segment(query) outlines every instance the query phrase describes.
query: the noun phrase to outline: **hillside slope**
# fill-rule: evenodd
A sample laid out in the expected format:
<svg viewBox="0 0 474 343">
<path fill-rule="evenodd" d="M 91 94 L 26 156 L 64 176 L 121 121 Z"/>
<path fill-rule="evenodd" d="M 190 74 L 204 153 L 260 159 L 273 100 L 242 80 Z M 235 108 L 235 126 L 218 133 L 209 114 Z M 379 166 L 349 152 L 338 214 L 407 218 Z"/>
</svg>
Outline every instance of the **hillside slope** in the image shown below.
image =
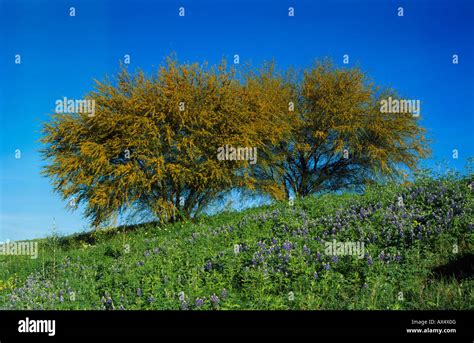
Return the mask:
<svg viewBox="0 0 474 343">
<path fill-rule="evenodd" d="M 474 249 L 474 218 L 473 195 L 466 180 L 439 180 L 423 179 L 410 186 L 388 186 L 371 188 L 365 195 L 325 195 L 297 201 L 293 206 L 283 203 L 251 209 L 239 213 L 227 212 L 189 222 L 159 226 L 155 224 L 99 231 L 66 237 L 52 237 L 40 241 L 41 254 L 35 261 L 27 257 L 0 256 L 0 308 L 5 309 L 304 309 L 474 309 L 473 253 Z M 328 251 L 325 242 L 332 242 L 337 249 L 335 255 Z M 340 250 L 341 244 L 354 250 Z"/>
</svg>

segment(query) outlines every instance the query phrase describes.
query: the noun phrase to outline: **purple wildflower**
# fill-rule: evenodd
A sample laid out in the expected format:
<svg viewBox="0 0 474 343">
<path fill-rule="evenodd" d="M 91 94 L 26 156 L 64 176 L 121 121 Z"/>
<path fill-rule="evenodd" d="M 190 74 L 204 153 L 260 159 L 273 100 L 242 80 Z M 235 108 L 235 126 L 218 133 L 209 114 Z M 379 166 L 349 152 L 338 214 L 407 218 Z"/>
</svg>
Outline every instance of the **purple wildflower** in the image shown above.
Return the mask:
<svg viewBox="0 0 474 343">
<path fill-rule="evenodd" d="M 226 299 L 228 295 L 228 293 L 226 289 L 224 288 L 221 293 L 221 297 L 222 299 Z"/>
<path fill-rule="evenodd" d="M 283 249 L 287 251 L 290 251 L 292 249 L 292 245 L 291 242 L 285 242 L 283 245 Z"/>
<path fill-rule="evenodd" d="M 211 295 L 210 299 L 212 304 L 214 305 L 218 305 L 220 300 L 219 299 L 214 293 L 213 295 Z"/>
<path fill-rule="evenodd" d="M 210 261 L 208 261 L 205 265 L 204 267 L 205 271 L 211 271 L 212 269 L 212 262 Z"/>
<path fill-rule="evenodd" d="M 385 259 L 385 254 L 383 250 L 379 255 L 379 259 L 382 261 L 386 260 Z"/>
<path fill-rule="evenodd" d="M 373 261 L 371 257 L 368 257 L 367 259 L 367 263 L 370 267 L 373 263 Z"/>
<path fill-rule="evenodd" d="M 204 304 L 204 300 L 200 298 L 197 298 L 195 301 L 195 303 L 196 307 L 200 307 Z"/>
<path fill-rule="evenodd" d="M 184 310 L 188 310 L 188 303 L 186 301 L 182 301 L 181 304 L 181 309 Z"/>
</svg>

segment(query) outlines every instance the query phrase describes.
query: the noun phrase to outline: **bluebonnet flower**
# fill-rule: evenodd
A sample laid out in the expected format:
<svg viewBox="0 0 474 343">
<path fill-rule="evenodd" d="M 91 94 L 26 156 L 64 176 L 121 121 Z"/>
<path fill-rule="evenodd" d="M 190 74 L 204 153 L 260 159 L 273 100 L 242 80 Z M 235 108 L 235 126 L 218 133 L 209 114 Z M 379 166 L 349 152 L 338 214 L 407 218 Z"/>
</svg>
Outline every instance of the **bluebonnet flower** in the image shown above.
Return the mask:
<svg viewBox="0 0 474 343">
<path fill-rule="evenodd" d="M 290 251 L 292 248 L 292 243 L 290 242 L 285 242 L 283 245 L 283 249 L 287 251 Z"/>
<path fill-rule="evenodd" d="M 321 260 L 321 255 L 319 251 L 318 251 L 316 256 L 317 260 Z"/>
<path fill-rule="evenodd" d="M 372 258 L 370 257 L 368 257 L 367 259 L 367 263 L 370 267 L 373 263 Z"/>
<path fill-rule="evenodd" d="M 228 293 L 226 289 L 224 288 L 221 293 L 221 297 L 222 299 L 226 299 L 228 295 Z"/>
<path fill-rule="evenodd" d="M 309 248 L 305 245 L 303 247 L 303 251 L 307 254 L 311 254 L 311 252 Z"/>
<path fill-rule="evenodd" d="M 215 305 L 219 304 L 220 301 L 218 297 L 214 294 L 212 295 L 211 295 L 210 299 L 212 304 Z"/>
<path fill-rule="evenodd" d="M 379 255 L 379 259 L 382 261 L 386 260 L 385 259 L 385 254 L 383 250 Z"/>
<path fill-rule="evenodd" d="M 137 294 L 140 298 L 142 296 L 142 292 L 141 288 L 138 288 L 137 290 Z"/>
<path fill-rule="evenodd" d="M 200 307 L 204 304 L 204 300 L 200 298 L 197 298 L 195 301 L 195 303 L 196 307 Z"/>
<path fill-rule="evenodd" d="M 211 271 L 212 269 L 212 262 L 210 261 L 208 261 L 205 265 L 204 267 L 205 271 Z"/>
<path fill-rule="evenodd" d="M 148 300 L 149 303 L 151 303 L 155 302 L 155 298 L 153 297 L 149 297 Z"/>
<path fill-rule="evenodd" d="M 182 301 L 181 304 L 181 309 L 184 310 L 188 310 L 188 305 L 186 301 Z"/>
<path fill-rule="evenodd" d="M 332 258 L 332 260 L 334 263 L 338 262 L 338 256 L 336 255 L 335 254 Z"/>
<path fill-rule="evenodd" d="M 274 244 L 274 245 L 278 243 L 278 240 L 276 238 L 272 238 L 272 244 Z"/>
<path fill-rule="evenodd" d="M 327 263 L 324 265 L 324 269 L 326 270 L 330 270 L 331 268 L 329 263 Z"/>
</svg>

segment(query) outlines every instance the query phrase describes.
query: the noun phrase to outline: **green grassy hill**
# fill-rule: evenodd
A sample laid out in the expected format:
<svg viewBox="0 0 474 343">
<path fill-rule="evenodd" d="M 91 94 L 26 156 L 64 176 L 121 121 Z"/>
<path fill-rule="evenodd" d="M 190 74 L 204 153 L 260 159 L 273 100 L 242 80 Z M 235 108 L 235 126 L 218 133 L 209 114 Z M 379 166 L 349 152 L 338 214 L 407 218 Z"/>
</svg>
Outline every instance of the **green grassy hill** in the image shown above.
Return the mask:
<svg viewBox="0 0 474 343">
<path fill-rule="evenodd" d="M 215 216 L 201 217 L 192 222 L 165 225 L 149 224 L 105 230 L 65 237 L 54 236 L 39 241 L 40 253 L 38 259 L 14 256 L 0 256 L 0 309 L 234 309 L 474 309 L 473 253 L 474 249 L 474 217 L 473 194 L 466 180 L 442 180 L 421 179 L 414 184 L 403 186 L 382 186 L 371 188 L 363 195 L 327 195 L 296 201 L 293 206 L 283 203 L 251 209 L 241 212 L 225 212 Z M 325 241 L 338 243 L 365 243 L 360 255 L 327 254 Z"/>
</svg>

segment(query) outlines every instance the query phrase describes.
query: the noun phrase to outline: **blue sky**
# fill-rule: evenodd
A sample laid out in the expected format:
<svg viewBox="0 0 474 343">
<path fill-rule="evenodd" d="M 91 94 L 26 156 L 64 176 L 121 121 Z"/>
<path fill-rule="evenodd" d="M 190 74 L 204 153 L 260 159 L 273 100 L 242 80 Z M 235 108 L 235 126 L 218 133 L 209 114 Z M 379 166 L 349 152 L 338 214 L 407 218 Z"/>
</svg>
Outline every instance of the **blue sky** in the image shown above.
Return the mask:
<svg viewBox="0 0 474 343">
<path fill-rule="evenodd" d="M 41 123 L 53 112 L 55 100 L 63 98 L 82 98 L 93 86 L 93 79 L 102 79 L 106 74 L 113 75 L 125 53 L 131 55 L 131 67 L 139 67 L 147 71 L 157 67 L 170 52 L 175 52 L 179 60 L 217 63 L 223 57 L 230 58 L 239 53 L 241 61 L 259 64 L 265 60 L 275 59 L 280 68 L 309 66 L 315 59 L 328 56 L 341 66 L 344 53 L 350 55 L 350 65 L 358 65 L 370 75 L 377 84 L 394 87 L 407 99 L 420 99 L 423 122 L 433 140 L 433 157 L 424 164 L 432 167 L 436 161 L 446 160 L 450 166 L 462 170 L 466 158 L 474 155 L 473 137 L 474 111 L 474 1 L 390 1 L 314 1 L 261 1 L 78 1 L 0 0 L 0 241 L 41 237 L 52 233 L 54 217 L 58 231 L 65 234 L 89 229 L 80 212 L 70 213 L 57 195 L 53 193 L 48 179 L 39 175 L 43 163 L 38 152 Z M 459 65 L 452 64 L 452 54 L 459 54 Z M 459 149 L 459 160 L 452 159 L 452 149 Z M 71 5 L 76 8 L 76 17 L 68 16 Z M 289 6 L 295 8 L 295 17 L 288 17 Z M 396 9 L 404 7 L 404 17 L 398 17 Z M 14 64 L 16 54 L 21 54 L 21 65 Z M 185 7 L 185 17 L 178 17 L 178 9 Z M 15 159 L 15 149 L 21 149 L 21 159 Z"/>
</svg>

